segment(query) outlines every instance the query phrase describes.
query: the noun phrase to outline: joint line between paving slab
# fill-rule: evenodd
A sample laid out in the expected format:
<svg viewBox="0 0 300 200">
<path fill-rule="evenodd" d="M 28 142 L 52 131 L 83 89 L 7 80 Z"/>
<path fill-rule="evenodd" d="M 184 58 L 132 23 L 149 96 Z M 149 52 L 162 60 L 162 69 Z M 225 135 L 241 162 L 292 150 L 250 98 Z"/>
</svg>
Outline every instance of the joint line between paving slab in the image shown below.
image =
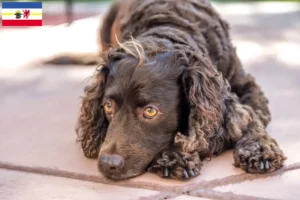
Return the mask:
<svg viewBox="0 0 300 200">
<path fill-rule="evenodd" d="M 246 181 L 258 179 L 262 179 L 282 174 L 288 171 L 290 171 L 300 169 L 300 162 L 296 162 L 298 163 L 291 164 L 273 172 L 265 174 L 253 174 L 247 173 L 236 175 L 234 175 L 219 179 L 215 179 L 210 181 L 203 181 L 199 183 L 193 183 L 182 186 L 181 187 L 181 191 L 182 189 L 184 193 L 186 193 L 199 189 L 209 189 L 213 188 L 230 184 L 234 184 Z M 178 191 L 180 186 L 173 186 L 172 189 L 170 187 L 169 191 Z"/>
<path fill-rule="evenodd" d="M 159 192 L 161 193 L 145 197 L 139 197 L 138 200 L 166 200 L 172 198 L 174 198 L 183 194 L 179 194 L 167 192 Z"/>
<path fill-rule="evenodd" d="M 185 192 L 178 194 L 179 193 L 161 192 L 159 194 L 151 195 L 152 196 L 142 197 L 138 198 L 138 200 L 154 200 L 152 199 L 159 200 L 167 200 L 171 198 L 175 198 L 182 195 L 189 196 L 199 197 L 204 198 L 219 200 L 277 200 L 275 199 L 265 198 L 261 197 L 246 195 L 241 194 L 237 194 L 233 192 L 223 192 L 217 191 L 210 189 L 201 189 L 203 190 L 199 190 L 191 192 Z"/>
<path fill-rule="evenodd" d="M 244 174 L 229 176 L 224 178 L 211 180 L 212 181 L 204 181 L 197 183 L 188 184 L 179 186 L 163 186 L 151 183 L 140 181 L 136 181 L 126 180 L 117 182 L 100 176 L 92 175 L 88 175 L 80 173 L 70 172 L 62 170 L 40 167 L 32 167 L 17 165 L 0 161 L 0 168 L 11 170 L 21 171 L 26 172 L 45 175 L 75 179 L 84 181 L 88 181 L 126 187 L 135 188 L 149 189 L 158 191 L 175 193 L 179 195 L 186 194 L 194 191 L 198 189 L 209 189 L 225 185 L 239 183 L 247 180 L 251 180 L 264 178 L 277 175 L 289 171 L 293 170 L 300 169 L 300 162 L 286 166 L 278 170 L 271 173 L 262 175 L 248 174 Z"/>
<path fill-rule="evenodd" d="M 185 195 L 186 196 L 191 196 L 205 198 L 219 200 L 275 200 L 277 199 L 272 199 L 254 196 L 239 194 L 237 194 L 233 192 L 223 192 L 217 191 L 210 189 L 201 189 L 203 190 L 199 190 L 192 192 L 181 193 L 179 194 L 177 193 L 161 192 L 158 194 L 153 195 L 145 197 L 141 197 L 137 199 L 140 200 L 154 200 L 152 199 L 159 200 L 167 200 L 171 198 L 175 198 L 179 196 Z"/>
<path fill-rule="evenodd" d="M 19 171 L 37 174 L 53 176 L 57 177 L 61 177 L 73 179 L 98 183 L 108 184 L 112 185 L 128 187 L 133 188 L 149 189 L 158 191 L 167 192 L 168 192 L 168 188 L 171 188 L 168 186 L 161 186 L 151 183 L 149 183 L 141 181 L 136 181 L 134 182 L 130 180 L 119 181 L 115 181 L 108 179 L 107 178 L 95 175 L 89 175 L 81 173 L 72 172 L 56 169 L 47 168 L 43 167 L 31 167 L 27 166 L 17 165 L 11 163 L 3 162 L 0 161 L 0 169 L 5 169 Z"/>
</svg>

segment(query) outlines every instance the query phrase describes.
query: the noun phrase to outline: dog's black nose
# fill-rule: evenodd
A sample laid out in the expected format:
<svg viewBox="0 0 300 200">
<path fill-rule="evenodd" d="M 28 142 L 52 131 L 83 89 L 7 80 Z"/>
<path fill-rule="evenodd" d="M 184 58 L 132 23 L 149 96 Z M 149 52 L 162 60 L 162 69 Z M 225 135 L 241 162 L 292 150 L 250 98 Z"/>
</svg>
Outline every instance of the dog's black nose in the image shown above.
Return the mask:
<svg viewBox="0 0 300 200">
<path fill-rule="evenodd" d="M 114 154 L 113 155 L 109 154 L 101 154 L 99 158 L 99 164 L 103 167 L 109 170 L 121 169 L 124 165 L 124 158 L 118 155 Z"/>
</svg>

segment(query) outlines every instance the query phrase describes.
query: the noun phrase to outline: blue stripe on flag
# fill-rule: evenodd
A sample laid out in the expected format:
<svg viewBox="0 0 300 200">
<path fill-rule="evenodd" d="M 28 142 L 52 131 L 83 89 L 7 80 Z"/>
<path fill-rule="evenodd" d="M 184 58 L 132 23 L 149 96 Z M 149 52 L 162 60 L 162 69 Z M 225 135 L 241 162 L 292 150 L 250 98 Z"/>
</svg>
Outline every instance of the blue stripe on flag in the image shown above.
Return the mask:
<svg viewBox="0 0 300 200">
<path fill-rule="evenodd" d="M 2 2 L 2 9 L 27 9 L 25 8 L 30 9 L 30 8 L 32 9 L 36 8 L 37 9 L 42 9 L 42 2 Z"/>
</svg>

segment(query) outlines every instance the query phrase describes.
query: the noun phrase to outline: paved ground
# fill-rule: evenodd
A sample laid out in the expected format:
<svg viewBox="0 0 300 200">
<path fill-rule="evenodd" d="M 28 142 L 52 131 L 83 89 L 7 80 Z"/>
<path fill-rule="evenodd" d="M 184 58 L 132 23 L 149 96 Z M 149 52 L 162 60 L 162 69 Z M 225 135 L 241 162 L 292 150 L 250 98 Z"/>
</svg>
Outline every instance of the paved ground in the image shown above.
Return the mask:
<svg viewBox="0 0 300 200">
<path fill-rule="evenodd" d="M 82 154 L 79 146 L 75 141 L 74 125 L 85 79 L 92 74 L 94 69 L 73 66 L 65 67 L 52 67 L 40 65 L 38 61 L 59 52 L 71 51 L 82 52 L 96 52 L 96 34 L 100 16 L 96 16 L 78 21 L 68 28 L 63 25 L 29 29 L 1 29 L 0 34 L 0 103 L 0 170 L 0 199 L 10 200 L 87 199 L 170 199 L 178 200 L 201 199 L 239 200 L 270 199 L 299 200 L 300 196 L 300 93 L 300 6 L 295 4 L 260 4 L 222 5 L 216 4 L 217 8 L 230 23 L 232 28 L 232 38 L 246 69 L 256 77 L 269 98 L 273 119 L 267 131 L 276 139 L 288 157 L 284 168 L 274 173 L 266 175 L 250 175 L 232 166 L 233 160 L 231 150 L 203 165 L 201 176 L 185 182 L 163 179 L 148 173 L 134 179 L 120 182 L 113 182 L 98 174 L 96 168 L 96 161 L 87 159 Z M 77 40 L 76 46 L 71 42 Z"/>
</svg>

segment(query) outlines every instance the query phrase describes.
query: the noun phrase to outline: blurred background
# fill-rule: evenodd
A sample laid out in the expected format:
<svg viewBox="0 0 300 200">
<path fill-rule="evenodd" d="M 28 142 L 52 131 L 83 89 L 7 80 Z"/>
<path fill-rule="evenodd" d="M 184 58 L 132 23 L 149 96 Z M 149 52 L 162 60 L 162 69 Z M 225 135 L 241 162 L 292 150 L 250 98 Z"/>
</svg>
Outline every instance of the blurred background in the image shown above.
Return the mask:
<svg viewBox="0 0 300 200">
<path fill-rule="evenodd" d="M 86 78 L 94 73 L 94 67 L 72 66 L 64 67 L 44 66 L 43 61 L 57 54 L 73 52 L 97 53 L 99 49 L 98 45 L 98 29 L 101 25 L 101 20 L 111 1 L 107 0 L 81 0 L 49 1 L 45 0 L 43 4 L 43 27 L 0 27 L 0 103 L 0 107 L 18 102 L 20 98 L 28 101 L 40 98 L 45 98 L 50 95 L 58 95 L 71 92 L 74 100 L 80 95 Z M 272 99 L 271 105 L 275 110 L 273 115 L 285 119 L 295 115 L 298 119 L 299 114 L 295 110 L 287 109 L 286 106 L 296 104 L 299 108 L 300 94 L 300 5 L 300 0 L 290 1 L 264 1 L 242 0 L 213 0 L 212 4 L 222 17 L 229 22 L 231 29 L 231 37 L 246 70 L 253 74 L 261 84 L 268 96 Z M 280 102 L 291 102 L 284 105 Z M 70 87 L 75 89 L 70 91 Z"/>
<path fill-rule="evenodd" d="M 81 92 L 85 78 L 93 73 L 95 67 L 72 66 L 64 67 L 44 66 L 43 61 L 59 53 L 74 52 L 95 53 L 99 50 L 97 38 L 98 34 L 98 29 L 101 25 L 101 20 L 111 1 L 107 0 L 80 0 L 50 1 L 44 0 L 43 5 L 43 27 L 0 27 L 0 103 L 9 104 L 15 101 L 16 97 L 28 100 L 55 94 L 67 90 L 71 87 L 77 87 L 74 94 L 75 99 Z M 229 22 L 231 29 L 231 37 L 245 68 L 256 77 L 270 97 L 275 99 L 271 102 L 271 106 L 287 111 L 280 102 L 285 101 L 292 101 L 298 105 L 300 100 L 300 76 L 299 72 L 300 64 L 300 0 L 290 1 L 264 1 L 242 0 L 213 0 L 212 4 L 222 17 Z M 283 116 L 290 117 L 296 110 L 292 110 Z M 284 114 L 277 111 L 274 115 L 282 116 Z M 67 23 L 72 21 L 71 25 Z"/>
<path fill-rule="evenodd" d="M 10 46 L 13 41 L 27 46 L 27 52 L 17 52 L 11 48 L 0 48 L 0 53 L 16 55 L 17 53 L 19 59 L 13 60 L 8 57 L 0 60 L 0 69 L 14 69 L 26 65 L 27 61 L 31 61 L 51 56 L 56 53 L 80 51 L 81 52 L 94 52 L 99 49 L 96 45 L 98 28 L 101 23 L 101 19 L 112 0 L 43 0 L 43 27 L 34 28 L 26 27 L 0 27 L 0 38 L 1 46 Z M 288 46 L 289 52 L 287 56 L 279 52 L 278 59 L 285 60 L 291 64 L 299 64 L 297 54 L 299 46 L 299 26 L 300 0 L 287 1 L 287 0 L 276 1 L 264 0 L 213 0 L 212 3 L 218 12 L 230 23 L 231 27 L 232 39 L 238 46 L 238 50 L 243 58 L 248 60 L 254 57 L 266 57 L 266 53 L 278 49 L 286 54 Z M 44 39 L 49 33 L 56 41 Z M 75 43 L 74 42 L 79 34 L 81 39 Z M 71 26 L 67 26 L 69 22 L 74 22 Z M 263 49 L 265 44 L 268 49 Z M 0 25 L 1 23 L 1 12 L 0 14 Z M 283 44 L 279 41 L 286 42 Z M 5 1 L 16 2 L 10 0 Z M 27 38 L 25 42 L 23 38 Z M 48 33 L 41 33 L 44 31 Z"/>
</svg>

